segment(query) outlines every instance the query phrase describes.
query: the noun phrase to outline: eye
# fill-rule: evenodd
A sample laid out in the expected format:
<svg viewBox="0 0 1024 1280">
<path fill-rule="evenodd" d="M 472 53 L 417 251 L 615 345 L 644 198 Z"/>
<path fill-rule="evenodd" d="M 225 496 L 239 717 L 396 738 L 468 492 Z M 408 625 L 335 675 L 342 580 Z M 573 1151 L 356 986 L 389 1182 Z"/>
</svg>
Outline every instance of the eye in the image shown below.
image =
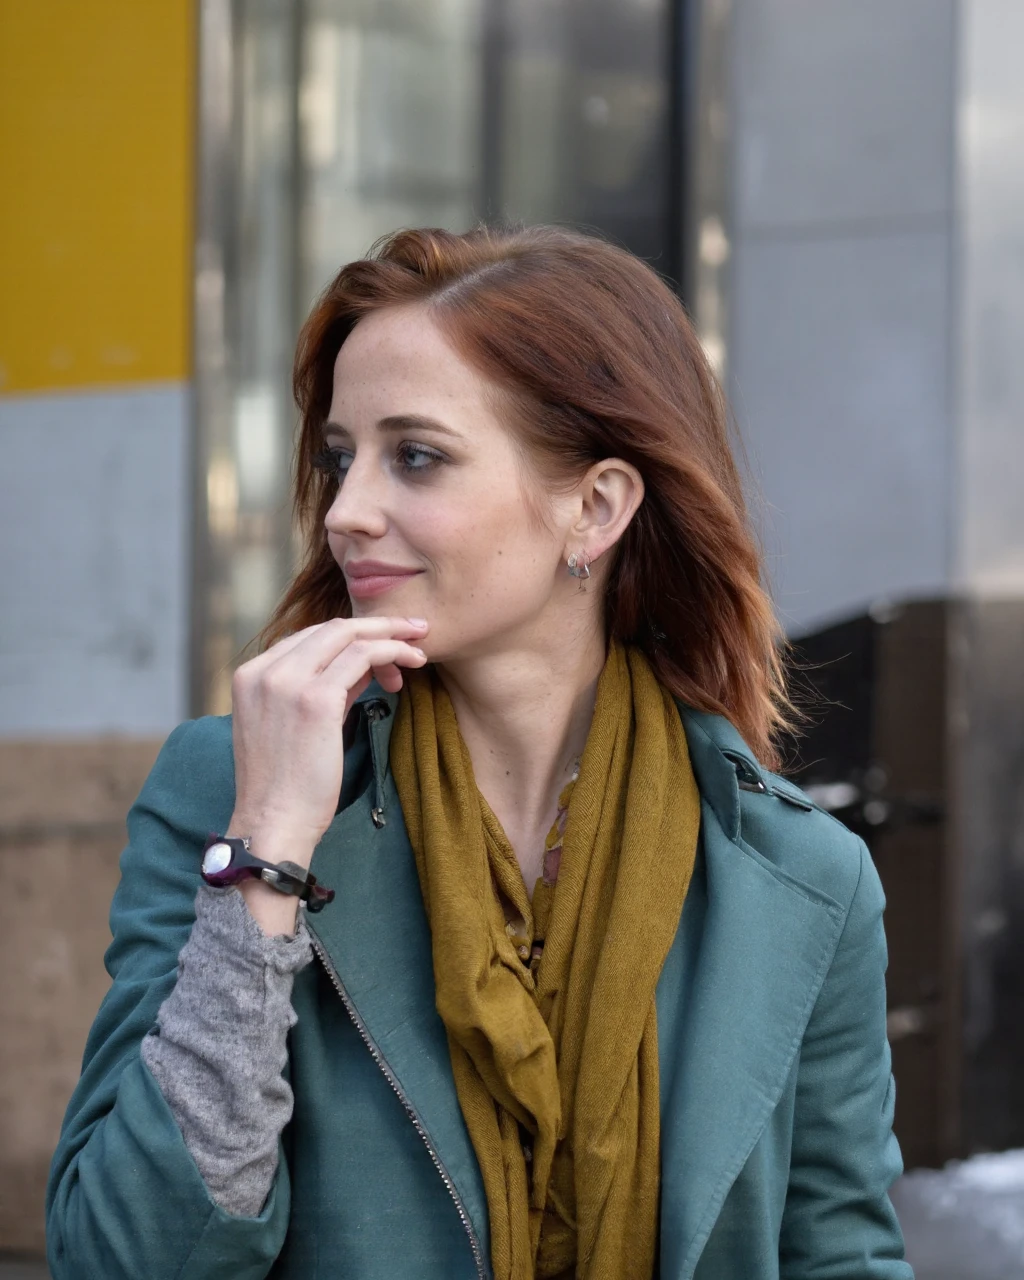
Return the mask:
<svg viewBox="0 0 1024 1280">
<path fill-rule="evenodd" d="M 421 473 L 426 472 L 441 464 L 447 459 L 438 451 L 416 443 L 406 441 L 399 445 L 396 456 L 402 471 L 406 473 Z"/>
<path fill-rule="evenodd" d="M 311 458 L 313 467 L 334 477 L 339 484 L 343 481 L 353 459 L 353 452 L 339 447 L 329 447 L 325 446 Z"/>
</svg>

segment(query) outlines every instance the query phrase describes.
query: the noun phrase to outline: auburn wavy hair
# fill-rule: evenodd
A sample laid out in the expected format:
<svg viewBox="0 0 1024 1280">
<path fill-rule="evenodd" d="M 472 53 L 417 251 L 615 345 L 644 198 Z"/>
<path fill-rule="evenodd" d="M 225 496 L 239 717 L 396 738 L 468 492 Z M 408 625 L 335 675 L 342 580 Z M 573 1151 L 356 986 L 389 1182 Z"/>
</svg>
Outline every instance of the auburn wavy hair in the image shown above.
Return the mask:
<svg viewBox="0 0 1024 1280">
<path fill-rule="evenodd" d="M 482 227 L 461 235 L 438 229 L 404 230 L 381 239 L 366 258 L 344 266 L 316 303 L 299 336 L 292 383 L 300 415 L 293 504 L 305 545 L 301 566 L 260 638 L 265 645 L 307 625 L 351 613 L 346 584 L 327 544 L 324 523 L 337 483 L 313 465 L 331 403 L 335 357 L 359 318 L 386 307 L 421 303 L 458 352 L 505 393 L 509 430 L 551 484 L 574 481 L 597 460 L 619 456 L 637 468 L 645 483 L 645 497 L 616 548 L 604 605 L 607 634 L 643 649 L 662 685 L 692 707 L 728 717 L 767 766 L 778 767 L 776 734 L 789 726 L 793 710 L 786 693 L 780 628 L 762 581 L 762 563 L 729 441 L 729 421 L 723 395 L 679 299 L 654 271 L 629 252 L 596 237 L 553 226 L 504 230 Z"/>
</svg>

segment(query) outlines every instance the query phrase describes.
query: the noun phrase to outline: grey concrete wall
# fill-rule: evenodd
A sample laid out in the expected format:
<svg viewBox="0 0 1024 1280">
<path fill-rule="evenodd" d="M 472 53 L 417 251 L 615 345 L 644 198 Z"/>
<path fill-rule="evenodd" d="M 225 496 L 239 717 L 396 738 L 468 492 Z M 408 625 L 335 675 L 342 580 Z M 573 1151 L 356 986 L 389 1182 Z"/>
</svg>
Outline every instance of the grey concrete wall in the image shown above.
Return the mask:
<svg viewBox="0 0 1024 1280">
<path fill-rule="evenodd" d="M 0 706 L 0 739 L 119 733 L 146 736 L 167 732 L 186 715 L 186 654 L 188 591 L 188 494 L 187 455 L 189 391 L 184 383 L 141 388 L 0 398 Z"/>
<path fill-rule="evenodd" d="M 958 588 L 988 599 L 1024 596 L 1024 245 L 1024 5 L 1017 0 L 961 0 L 958 208 L 958 262 L 960 286 L 956 324 L 958 357 L 957 540 L 954 557 L 954 578 Z"/>
<path fill-rule="evenodd" d="M 880 596 L 921 596 L 943 591 L 949 581 L 953 424 L 950 352 L 952 339 L 957 5 L 953 0 L 734 0 L 731 87 L 733 128 L 730 392 L 766 505 L 764 526 L 777 600 L 786 625 L 796 633 L 856 611 Z"/>
</svg>

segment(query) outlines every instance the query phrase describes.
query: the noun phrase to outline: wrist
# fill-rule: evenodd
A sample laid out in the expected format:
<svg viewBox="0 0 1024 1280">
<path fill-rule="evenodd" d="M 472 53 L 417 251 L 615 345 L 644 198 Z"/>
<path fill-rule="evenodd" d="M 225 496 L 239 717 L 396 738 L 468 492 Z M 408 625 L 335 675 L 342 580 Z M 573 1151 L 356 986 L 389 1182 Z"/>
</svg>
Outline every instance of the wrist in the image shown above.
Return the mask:
<svg viewBox="0 0 1024 1280">
<path fill-rule="evenodd" d="M 276 824 L 260 819 L 251 819 L 243 813 L 235 813 L 232 817 L 224 835 L 233 838 L 249 838 L 252 854 L 266 862 L 277 863 L 289 861 L 308 869 L 318 840 L 308 835 L 303 836 L 281 824 Z"/>
<path fill-rule="evenodd" d="M 294 896 L 281 894 L 259 879 L 252 878 L 242 882 L 237 887 L 251 915 L 266 936 L 273 937 L 282 935 L 291 936 L 295 934 L 299 902 Z"/>
<path fill-rule="evenodd" d="M 259 856 L 250 836 L 241 834 L 234 836 L 211 833 L 203 849 L 201 876 L 206 883 L 217 888 L 240 886 L 250 879 L 258 880 L 267 885 L 276 893 L 294 897 L 306 903 L 309 911 L 318 912 L 331 902 L 335 896 L 333 890 L 321 884 L 309 869 L 309 858 L 304 866 L 289 858 L 279 858 L 275 861 Z"/>
</svg>

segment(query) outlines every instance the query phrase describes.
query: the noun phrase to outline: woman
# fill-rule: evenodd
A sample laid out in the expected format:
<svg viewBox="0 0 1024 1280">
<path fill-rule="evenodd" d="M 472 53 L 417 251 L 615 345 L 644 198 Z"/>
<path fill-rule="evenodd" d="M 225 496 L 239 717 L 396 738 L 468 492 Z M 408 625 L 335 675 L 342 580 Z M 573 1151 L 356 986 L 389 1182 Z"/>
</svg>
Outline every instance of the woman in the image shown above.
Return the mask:
<svg viewBox="0 0 1024 1280">
<path fill-rule="evenodd" d="M 339 273 L 300 335 L 294 383 L 302 418 L 295 503 L 306 535 L 306 560 L 268 628 L 266 649 L 236 673 L 233 721 L 205 718 L 172 733 L 131 815 L 107 961 L 114 983 L 94 1026 L 54 1163 L 48 1200 L 51 1271 L 64 1277 L 406 1277 L 764 1280 L 774 1277 L 910 1277 L 887 1191 L 900 1170 L 885 1023 L 882 891 L 863 844 L 774 774 L 773 738 L 787 712 L 774 623 L 728 443 L 722 400 L 678 300 L 648 268 L 619 248 L 560 229 L 402 232 Z"/>
</svg>

